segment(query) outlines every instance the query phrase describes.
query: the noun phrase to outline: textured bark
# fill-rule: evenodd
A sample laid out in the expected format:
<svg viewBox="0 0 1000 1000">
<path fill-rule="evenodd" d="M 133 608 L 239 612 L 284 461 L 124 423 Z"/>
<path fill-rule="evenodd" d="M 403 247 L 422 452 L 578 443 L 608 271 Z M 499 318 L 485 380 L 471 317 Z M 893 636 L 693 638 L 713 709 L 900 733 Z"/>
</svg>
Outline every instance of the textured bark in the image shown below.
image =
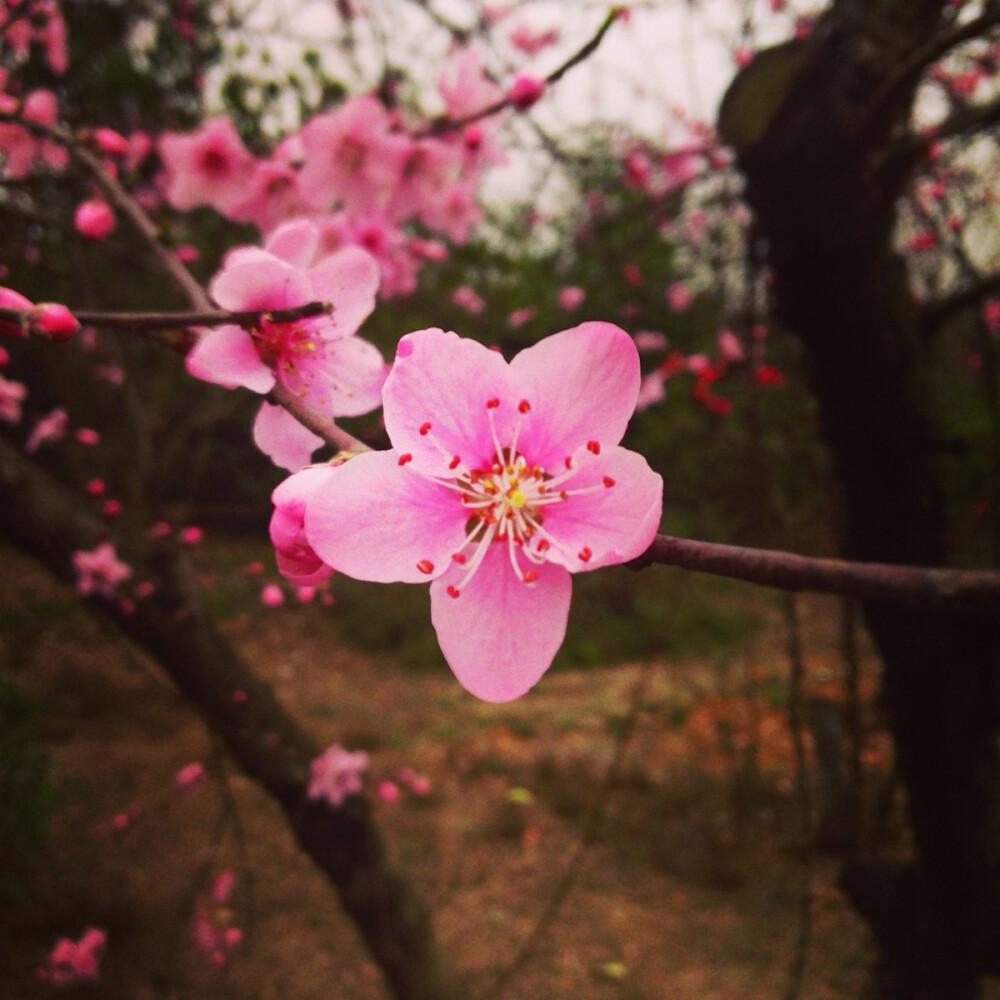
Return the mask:
<svg viewBox="0 0 1000 1000">
<path fill-rule="evenodd" d="M 126 556 L 141 578 L 155 581 L 155 594 L 126 614 L 117 601 L 98 598 L 87 600 L 159 663 L 225 742 L 241 767 L 280 803 L 299 842 L 338 891 L 341 902 L 355 922 L 398 1000 L 463 1000 L 467 996 L 436 941 L 429 912 L 412 887 L 391 863 L 364 796 L 350 796 L 338 809 L 306 798 L 309 764 L 320 750 L 278 702 L 269 686 L 257 677 L 201 607 L 184 561 L 166 547 L 142 564 L 132 552 Z M 104 527 L 81 507 L 77 496 L 47 475 L 6 442 L 0 440 L 0 506 L 4 510 L 2 528 L 15 545 L 47 563 L 57 574 L 72 580 L 71 555 L 74 550 L 91 549 L 106 533 Z M 236 691 L 243 691 L 247 698 L 233 699 Z"/>
<path fill-rule="evenodd" d="M 903 263 L 891 248 L 896 204 L 913 163 L 891 155 L 892 143 L 904 132 L 916 83 L 915 74 L 899 73 L 938 27 L 946 0 L 845 0 L 832 3 L 808 41 L 795 48 L 796 60 L 763 119 L 744 131 L 733 119 L 746 119 L 746 87 L 754 72 L 752 63 L 723 105 L 721 129 L 736 139 L 739 164 L 747 179 L 747 195 L 767 244 L 777 317 L 803 343 L 808 376 L 819 403 L 821 428 L 843 491 L 843 548 L 850 559 L 941 566 L 947 553 L 944 494 L 933 446 L 935 436 L 917 308 L 908 290 Z M 866 620 L 884 661 L 887 703 L 919 853 L 916 870 L 892 873 L 858 866 L 847 880 L 856 901 L 869 918 L 881 948 L 882 989 L 884 998 L 959 998 L 975 996 L 977 976 L 996 969 L 1000 955 L 1000 765 L 997 742 L 1000 719 L 1000 615 L 943 608 L 919 612 L 867 601 Z M 890 95 L 872 108 L 873 94 Z"/>
</svg>

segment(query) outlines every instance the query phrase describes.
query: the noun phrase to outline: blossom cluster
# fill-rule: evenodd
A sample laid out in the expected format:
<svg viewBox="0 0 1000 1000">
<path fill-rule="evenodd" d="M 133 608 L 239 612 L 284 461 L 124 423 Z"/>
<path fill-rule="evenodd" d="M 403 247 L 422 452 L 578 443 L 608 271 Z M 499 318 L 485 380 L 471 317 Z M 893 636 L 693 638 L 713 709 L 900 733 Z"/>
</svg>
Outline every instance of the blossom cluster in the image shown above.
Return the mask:
<svg viewBox="0 0 1000 1000">
<path fill-rule="evenodd" d="M 440 259 L 448 253 L 444 244 L 410 234 L 405 227 L 414 222 L 457 245 L 465 242 L 482 213 L 476 199 L 482 167 L 504 161 L 491 121 L 483 120 L 435 135 L 406 120 L 398 109 L 388 109 L 375 95 L 367 94 L 348 98 L 333 110 L 311 116 L 298 131 L 283 139 L 268 158 L 257 158 L 246 148 L 231 121 L 223 115 L 209 119 L 191 134 L 166 133 L 159 138 L 158 149 L 163 164 L 162 191 L 169 204 L 182 212 L 204 204 L 234 221 L 253 223 L 265 236 L 288 219 L 308 217 L 317 229 L 323 252 L 359 245 L 373 255 L 379 265 L 383 296 L 403 295 L 414 291 L 418 267 L 428 259 Z M 460 121 L 501 100 L 504 92 L 484 75 L 477 51 L 469 48 L 439 81 L 439 91 L 449 117 Z"/>
</svg>

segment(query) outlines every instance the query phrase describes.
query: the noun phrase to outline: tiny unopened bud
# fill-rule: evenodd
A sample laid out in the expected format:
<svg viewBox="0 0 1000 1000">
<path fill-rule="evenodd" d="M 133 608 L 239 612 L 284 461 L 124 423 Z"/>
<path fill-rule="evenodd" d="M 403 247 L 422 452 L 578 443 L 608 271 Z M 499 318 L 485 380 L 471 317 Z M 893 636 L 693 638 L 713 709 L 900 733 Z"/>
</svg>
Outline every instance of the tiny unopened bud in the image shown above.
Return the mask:
<svg viewBox="0 0 1000 1000">
<path fill-rule="evenodd" d="M 130 148 L 127 140 L 120 134 L 114 130 L 106 127 L 98 127 L 93 130 L 92 136 L 95 143 L 102 152 L 109 155 L 124 155 L 128 153 Z"/>
<path fill-rule="evenodd" d="M 85 237 L 95 240 L 101 240 L 108 236 L 115 227 L 115 219 L 113 211 L 103 199 L 95 198 L 82 202 L 77 208 L 74 220 L 77 230 Z"/>
<path fill-rule="evenodd" d="M 54 303 L 38 303 L 29 312 L 29 323 L 32 331 L 46 336 L 54 342 L 64 342 L 70 339 L 80 328 L 80 323 L 65 305 Z"/>
<path fill-rule="evenodd" d="M 540 78 L 524 74 L 516 77 L 508 93 L 511 103 L 519 110 L 526 110 L 538 101 L 545 89 L 545 81 Z"/>
</svg>

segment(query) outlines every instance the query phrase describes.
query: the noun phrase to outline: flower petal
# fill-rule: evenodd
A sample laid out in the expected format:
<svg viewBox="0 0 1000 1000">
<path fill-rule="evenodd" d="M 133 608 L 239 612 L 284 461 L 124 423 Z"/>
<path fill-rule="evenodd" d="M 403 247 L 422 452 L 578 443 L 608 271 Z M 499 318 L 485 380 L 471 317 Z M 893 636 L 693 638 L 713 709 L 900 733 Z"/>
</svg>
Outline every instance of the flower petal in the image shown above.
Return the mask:
<svg viewBox="0 0 1000 1000">
<path fill-rule="evenodd" d="M 504 544 L 493 544 L 476 573 L 455 599 L 446 592 L 462 579 L 462 568 L 455 566 L 431 584 L 431 615 L 442 653 L 461 684 L 476 697 L 495 703 L 516 699 L 532 687 L 548 669 L 565 636 L 572 586 L 570 574 L 562 567 L 551 564 L 542 565 L 536 582 L 527 585 L 514 573 Z"/>
<path fill-rule="evenodd" d="M 481 467 L 492 461 L 495 451 L 489 424 L 487 402 L 494 398 L 503 402 L 492 411 L 501 442 L 509 441 L 517 414 L 517 400 L 510 379 L 509 368 L 501 355 L 470 339 L 460 338 L 454 333 L 434 328 L 408 334 L 399 341 L 395 362 L 383 390 L 384 417 L 388 436 L 398 452 L 411 454 L 414 469 L 425 474 L 453 478 L 455 474 L 450 463 L 456 455 L 467 468 Z"/>
<path fill-rule="evenodd" d="M 643 456 L 619 446 L 609 446 L 595 456 L 585 448 L 573 455 L 574 475 L 559 483 L 569 494 L 566 500 L 547 508 L 543 529 L 556 542 L 547 551 L 546 558 L 564 566 L 572 572 L 580 572 L 627 561 L 640 555 L 650 544 L 658 529 L 662 508 L 663 479 L 650 468 Z M 573 490 L 591 490 L 574 496 Z"/>
<path fill-rule="evenodd" d="M 307 275 L 277 257 L 255 248 L 249 248 L 249 252 L 233 253 L 227 260 L 223 269 L 213 280 L 210 287 L 210 295 L 221 308 L 232 310 L 275 310 L 295 307 L 310 302 L 313 298 L 313 291 Z"/>
<path fill-rule="evenodd" d="M 367 252 L 354 246 L 344 248 L 325 258 L 307 272 L 312 291 L 312 298 L 318 301 L 327 301 L 335 303 L 334 311 L 323 320 L 324 335 L 327 339 L 350 336 L 355 333 L 374 308 L 380 277 L 378 262 Z"/>
<path fill-rule="evenodd" d="M 195 377 L 230 388 L 241 386 L 259 393 L 268 393 L 275 383 L 273 373 L 261 360 L 250 335 L 240 327 L 232 325 L 224 325 L 204 333 L 188 354 L 185 361 L 187 371 Z"/>
<path fill-rule="evenodd" d="M 310 545 L 327 564 L 356 579 L 380 582 L 424 582 L 446 571 L 452 553 L 458 551 L 464 542 L 466 516 L 457 494 L 401 466 L 396 451 L 363 452 L 336 468 L 330 479 L 307 499 L 305 528 Z"/>
<path fill-rule="evenodd" d="M 300 361 L 298 374 L 288 377 L 288 386 L 296 392 L 304 391 L 307 399 L 313 406 L 332 416 L 354 416 L 370 412 L 381 405 L 381 392 L 388 369 L 378 349 L 372 344 L 358 337 L 348 337 L 324 345 L 313 362 Z"/>
<path fill-rule="evenodd" d="M 306 428 L 281 407 L 263 402 L 253 424 L 253 440 L 257 447 L 277 465 L 292 472 L 300 470 L 310 462 L 312 454 L 324 443 L 323 439 Z"/>
<path fill-rule="evenodd" d="M 314 259 L 319 245 L 319 230 L 310 220 L 303 218 L 296 218 L 281 224 L 267 238 L 264 249 L 297 269 L 305 270 Z"/>
<path fill-rule="evenodd" d="M 517 355 L 510 364 L 511 375 L 532 408 L 520 436 L 519 450 L 531 461 L 550 471 L 560 466 L 564 458 L 591 440 L 610 446 L 618 444 L 635 409 L 641 379 L 639 357 L 632 338 L 617 326 L 603 322 L 588 322 L 548 337 Z"/>
</svg>

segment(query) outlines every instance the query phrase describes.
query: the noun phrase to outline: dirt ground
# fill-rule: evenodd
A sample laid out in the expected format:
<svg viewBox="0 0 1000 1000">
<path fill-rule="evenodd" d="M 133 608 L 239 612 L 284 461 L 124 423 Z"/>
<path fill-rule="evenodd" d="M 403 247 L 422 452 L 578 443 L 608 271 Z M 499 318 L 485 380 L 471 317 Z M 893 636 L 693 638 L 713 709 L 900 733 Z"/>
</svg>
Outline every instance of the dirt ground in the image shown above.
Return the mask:
<svg viewBox="0 0 1000 1000">
<path fill-rule="evenodd" d="M 468 697 L 446 671 L 407 671 L 331 643 L 328 622 L 338 609 L 315 604 L 237 611 L 225 625 L 243 652 L 317 741 L 369 750 L 368 789 L 408 768 L 429 779 L 431 793 L 376 802 L 376 814 L 393 855 L 430 905 L 440 938 L 476 997 L 533 935 L 537 952 L 510 983 L 504 997 L 588 1000 L 752 1000 L 784 997 L 800 932 L 805 890 L 811 921 L 801 998 L 863 998 L 873 952 L 866 931 L 837 887 L 837 861 L 813 852 L 804 861 L 796 849 L 795 756 L 783 709 L 786 635 L 773 598 L 748 588 L 771 624 L 731 662 L 631 663 L 599 670 L 557 672 L 513 705 L 490 706 Z M 328 885 L 296 848 L 279 809 L 235 768 L 155 665 L 81 611 L 72 594 L 20 555 L 0 551 L 0 671 L 36 700 L 58 794 L 49 848 L 25 902 L 0 906 L 0 998 L 67 996 L 107 1000 L 224 997 L 260 1000 L 376 1000 L 390 995 Z M 839 696 L 840 661 L 835 600 L 801 598 L 808 690 Z M 108 942 L 98 983 L 59 990 L 35 975 L 58 937 L 78 937 L 89 924 L 106 929 Z M 891 754 L 872 707 L 875 666 L 865 655 L 866 775 L 873 787 L 890 787 Z M 606 787 L 601 818 L 555 919 L 539 928 L 539 917 L 578 849 L 592 799 Z M 243 937 L 216 963 L 196 942 L 192 921 L 200 909 L 215 932 L 238 927 Z M 177 788 L 174 774 L 191 761 L 203 762 L 209 777 L 193 791 Z M 237 874 L 236 888 L 223 904 L 211 900 L 212 882 L 226 868 Z M 637 722 L 614 780 L 604 779 L 632 711 Z"/>
</svg>

